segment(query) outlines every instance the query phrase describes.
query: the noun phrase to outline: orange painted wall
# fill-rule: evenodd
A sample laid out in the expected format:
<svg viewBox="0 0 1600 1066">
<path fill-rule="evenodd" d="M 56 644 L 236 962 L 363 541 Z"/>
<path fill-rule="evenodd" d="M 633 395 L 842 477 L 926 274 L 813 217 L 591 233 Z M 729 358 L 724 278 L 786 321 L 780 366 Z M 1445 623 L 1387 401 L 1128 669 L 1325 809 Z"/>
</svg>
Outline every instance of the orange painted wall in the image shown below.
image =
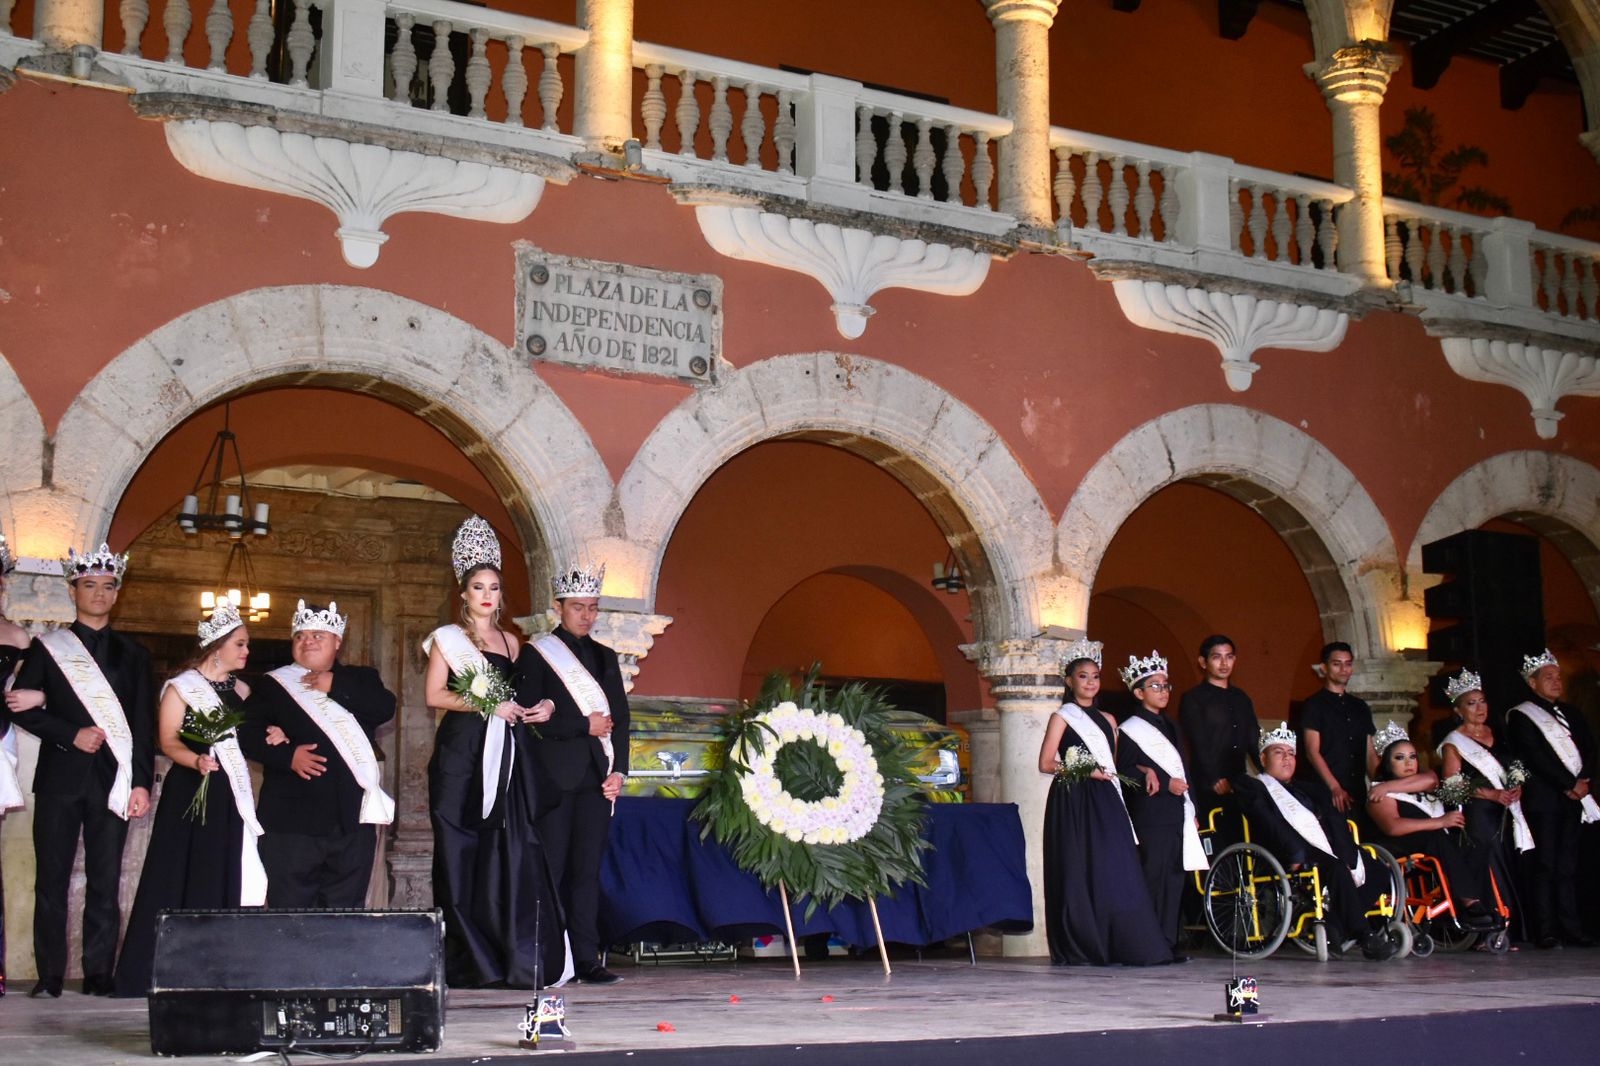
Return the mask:
<svg viewBox="0 0 1600 1066">
<path fill-rule="evenodd" d="M 955 710 L 981 706 L 977 680 L 956 645 L 971 639 L 966 596 L 937 596 L 925 583 L 947 547 L 935 524 L 915 498 L 889 475 L 864 460 L 826 446 L 800 442 L 774 442 L 756 446 L 731 460 L 703 485 L 676 528 L 662 567 L 656 610 L 675 619 L 652 650 L 635 688 L 641 694 L 699 694 L 727 696 L 741 691 L 749 660 L 762 672 L 771 667 L 805 665 L 813 657 L 844 644 L 843 635 L 869 632 L 886 607 L 879 596 L 892 599 L 901 618 L 909 614 L 921 630 L 924 647 L 908 654 L 903 620 L 895 622 L 898 666 L 885 677 L 946 680 L 948 705 Z M 859 577 L 818 577 L 843 566 L 888 571 L 873 582 L 879 597 L 857 594 L 851 603 L 873 602 L 868 619 L 834 620 L 832 608 L 808 594 L 771 618 L 773 610 L 799 587 L 835 589 L 839 582 L 861 585 Z M 888 671 L 890 646 L 884 642 L 874 651 L 863 649 L 850 661 Z M 857 672 L 823 657 L 824 672 L 836 675 Z M 825 648 L 821 631 L 838 631 L 840 639 Z M 755 648 L 757 633 L 770 618 L 774 627 Z"/>
<path fill-rule="evenodd" d="M 792 673 L 805 670 L 813 662 L 820 662 L 829 676 L 939 682 L 945 681 L 930 643 L 914 616 L 897 599 L 866 580 L 826 572 L 802 581 L 772 606 L 753 637 L 743 669 L 740 697 L 753 698 L 765 677 L 774 671 Z"/>
<path fill-rule="evenodd" d="M 1308 670 L 1323 642 L 1317 608 L 1299 565 L 1277 534 L 1258 514 L 1215 490 L 1194 484 L 1176 484 L 1157 493 L 1136 510 L 1111 542 L 1100 569 L 1089 616 L 1091 638 L 1105 641 L 1106 688 L 1121 689 L 1114 671 L 1127 663 L 1129 655 L 1147 656 L 1155 648 L 1170 660 L 1172 680 L 1180 691 L 1200 682 L 1198 647 L 1203 637 L 1218 631 L 1234 638 L 1239 659 L 1233 681 L 1251 696 L 1261 719 L 1288 717 L 1288 703 L 1315 692 L 1316 680 Z"/>
</svg>

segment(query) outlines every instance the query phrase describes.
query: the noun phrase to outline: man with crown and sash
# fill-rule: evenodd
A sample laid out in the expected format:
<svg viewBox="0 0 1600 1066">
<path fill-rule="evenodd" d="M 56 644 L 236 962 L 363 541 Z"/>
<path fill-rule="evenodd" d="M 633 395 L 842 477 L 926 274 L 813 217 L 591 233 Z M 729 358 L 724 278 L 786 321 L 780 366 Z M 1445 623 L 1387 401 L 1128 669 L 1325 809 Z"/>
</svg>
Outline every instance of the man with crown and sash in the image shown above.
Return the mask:
<svg viewBox="0 0 1600 1066">
<path fill-rule="evenodd" d="M 376 847 L 376 826 L 393 823 L 394 802 L 381 787 L 381 766 L 372 742 L 375 730 L 395 717 L 395 698 L 374 668 L 341 664 L 337 659 L 348 620 L 331 600 L 325 609 L 299 601 L 291 623 L 293 663 L 268 672 L 245 703 L 245 720 L 237 732 L 244 754 L 264 767 L 257 814 L 264 833 L 258 846 L 268 879 L 266 902 L 271 908 L 355 908 L 365 904 Z"/>
<path fill-rule="evenodd" d="M 610 984 L 622 979 L 602 966 L 598 928 L 599 878 L 611 817 L 629 765 L 629 708 L 616 652 L 589 636 L 597 617 L 605 567 L 574 566 L 556 575 L 553 583 L 557 628 L 530 642 L 532 653 L 521 656 L 517 703 L 528 708 L 550 699 L 555 710 L 541 726 L 534 747 L 541 772 L 541 813 L 538 828 L 565 914 L 577 980 L 587 983 Z"/>
<path fill-rule="evenodd" d="M 1574 946 L 1592 947 L 1595 942 L 1584 930 L 1577 895 L 1577 871 L 1582 827 L 1600 820 L 1600 807 L 1589 789 L 1596 758 L 1595 741 L 1581 712 L 1562 701 L 1565 690 L 1560 664 L 1547 648 L 1538 656 L 1524 656 L 1521 673 L 1530 690 L 1530 698 L 1512 709 L 1507 718 L 1507 729 L 1513 746 L 1525 762 L 1529 775 L 1520 798 L 1536 844 L 1528 880 L 1531 891 L 1531 918 L 1536 945 L 1546 950 L 1564 943 Z"/>
<path fill-rule="evenodd" d="M 1174 961 L 1187 961 L 1178 951 L 1185 871 L 1205 871 L 1208 867 L 1179 747 L 1178 726 L 1163 713 L 1172 696 L 1167 660 L 1154 650 L 1148 658 L 1132 656 L 1119 676 L 1141 705 L 1120 723 L 1121 736 L 1116 755 L 1118 770 L 1143 785 L 1125 793 L 1151 901 L 1172 948 Z"/>
<path fill-rule="evenodd" d="M 263 830 L 257 819 L 249 768 L 234 731 L 251 688 L 235 676 L 248 662 L 250 634 L 235 604 L 224 597 L 210 614 L 197 624 L 198 649 L 163 687 L 157 710 L 157 746 L 173 763 L 164 777 L 144 864 L 115 975 L 117 996 L 146 996 L 151 982 L 159 913 L 166 910 L 259 907 L 265 903 L 268 883 L 257 845 Z"/>
<path fill-rule="evenodd" d="M 422 645 L 428 657 L 424 688 L 429 707 L 441 713 L 428 770 L 430 815 L 434 846 L 433 885 L 435 903 L 445 914 L 445 972 L 450 986 L 539 988 L 571 977 L 560 907 L 536 825 L 540 807 L 533 731 L 550 719 L 555 707 L 548 698 L 527 709 L 507 697 L 490 706 L 493 676 L 509 694 L 514 688 L 517 660 L 533 654 L 499 624 L 502 601 L 500 542 L 487 522 L 475 514 L 460 527 L 453 543 L 452 564 L 461 603 L 459 623 L 437 627 Z M 467 693 L 483 677 L 484 699 L 473 704 L 461 692 L 463 679 Z"/>
<path fill-rule="evenodd" d="M 8 690 L 24 653 L 31 642 L 25 630 L 5 617 L 3 611 L 5 582 L 17 563 L 4 536 L 0 533 L 0 691 Z M 11 728 L 11 712 L 6 702 L 0 698 L 0 820 L 10 810 L 24 808 L 25 800 L 17 773 L 18 762 L 17 735 Z M 0 883 L 0 998 L 5 995 L 4 883 Z"/>
<path fill-rule="evenodd" d="M 1290 872 L 1315 867 L 1330 898 L 1325 911 L 1329 943 L 1346 952 L 1359 943 L 1367 958 L 1377 960 L 1392 958 L 1398 947 L 1383 928 L 1370 928 L 1366 913 L 1376 908 L 1379 896 L 1390 891 L 1389 878 L 1382 868 L 1369 868 L 1351 834 L 1347 820 L 1322 793 L 1294 780 L 1297 758 L 1297 737 L 1285 722 L 1261 736 L 1260 749 L 1263 772 L 1259 777 L 1242 777 L 1235 782 L 1239 804 L 1249 823 L 1252 841 L 1263 846 Z"/>
<path fill-rule="evenodd" d="M 109 621 L 127 568 L 127 554 L 113 554 L 104 543 L 97 551 L 81 555 L 71 549 L 61 565 L 77 615 L 72 625 L 52 630 L 35 639 L 6 699 L 16 723 L 41 739 L 34 781 L 35 803 L 33 829 L 36 858 L 34 945 L 38 980 L 29 996 L 60 996 L 67 964 L 67 926 L 70 877 L 80 834 L 83 838 L 86 880 L 82 954 L 85 994 L 108 995 L 114 991 L 113 968 L 120 929 L 119 887 L 128 820 L 148 813 L 153 779 L 154 692 L 149 655 L 141 645 L 112 628 Z"/>
</svg>

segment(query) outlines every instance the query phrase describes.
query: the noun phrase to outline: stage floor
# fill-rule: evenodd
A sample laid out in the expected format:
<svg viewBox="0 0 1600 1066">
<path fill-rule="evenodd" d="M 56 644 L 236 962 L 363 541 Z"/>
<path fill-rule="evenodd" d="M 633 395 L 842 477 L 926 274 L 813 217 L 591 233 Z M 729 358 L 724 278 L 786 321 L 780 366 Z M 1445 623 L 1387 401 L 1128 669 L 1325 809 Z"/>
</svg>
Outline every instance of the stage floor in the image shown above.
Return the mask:
<svg viewBox="0 0 1600 1066">
<path fill-rule="evenodd" d="M 578 985 L 567 990 L 575 1055 L 630 1053 L 631 1062 L 656 1057 L 749 1062 L 804 1050 L 810 1062 L 843 1061 L 848 1044 L 850 1061 L 869 1061 L 872 1046 L 901 1041 L 961 1042 L 966 1062 L 991 1062 L 1048 1035 L 1054 1049 L 1154 1041 L 1153 1052 L 1177 1039 L 1210 1040 L 1204 1033 L 1180 1034 L 1174 1029 L 1233 1030 L 1232 1040 L 1270 1032 L 1273 1044 L 1293 1030 L 1309 1038 L 1332 1030 L 1314 1023 L 1384 1023 L 1384 1030 L 1315 1038 L 1310 1049 L 1337 1038 L 1339 1059 L 1359 1061 L 1365 1040 L 1396 1036 L 1394 1023 L 1414 1016 L 1437 1040 L 1468 1031 L 1459 1012 L 1475 1012 L 1476 1022 L 1532 1051 L 1553 1038 L 1556 1017 L 1591 1034 L 1600 1015 L 1600 950 L 1518 951 L 1500 958 L 1476 952 L 1375 964 L 1358 958 L 1319 964 L 1288 946 L 1278 956 L 1239 971 L 1259 978 L 1264 1019 L 1260 1026 L 1213 1023 L 1232 964 L 1216 954 L 1202 954 L 1186 965 L 1155 968 L 1055 968 L 1033 960 L 895 959 L 893 976 L 885 978 L 875 956 L 806 964 L 798 981 L 783 960 L 644 965 L 614 959 L 625 982 L 605 988 Z M 87 998 L 70 989 L 60 1000 L 29 1000 L 25 982 L 0 1001 L 0 1062 L 48 1066 L 150 1061 L 145 1002 Z M 527 1057 L 516 1045 L 526 992 L 460 991 L 448 999 L 444 1046 L 436 1056 L 375 1055 L 376 1061 L 477 1062 Z M 1437 1057 L 1412 1045 L 1406 1062 L 1483 1062 L 1468 1048 Z M 696 1056 L 651 1053 L 704 1049 Z M 994 1041 L 987 1055 L 973 1041 Z M 882 1058 L 904 1057 L 884 1046 Z M 543 1058 L 562 1046 L 547 1043 Z M 196 1056 L 186 1061 L 233 1061 Z"/>
</svg>

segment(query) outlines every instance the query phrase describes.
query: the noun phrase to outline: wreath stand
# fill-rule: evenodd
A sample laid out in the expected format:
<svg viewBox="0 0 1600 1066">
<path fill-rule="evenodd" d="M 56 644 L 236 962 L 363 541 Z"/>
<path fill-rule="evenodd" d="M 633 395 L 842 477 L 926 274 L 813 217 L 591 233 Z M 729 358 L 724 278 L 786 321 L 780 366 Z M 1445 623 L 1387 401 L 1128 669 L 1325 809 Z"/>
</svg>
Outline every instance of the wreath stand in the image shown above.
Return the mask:
<svg viewBox="0 0 1600 1066">
<path fill-rule="evenodd" d="M 801 970 L 790 905 L 785 883 L 780 880 L 778 885 L 786 924 L 787 942 L 795 977 L 801 977 Z M 874 927 L 882 966 L 885 976 L 893 976 L 881 928 L 881 924 L 875 902 L 875 898 L 869 897 L 867 901 Z"/>
</svg>

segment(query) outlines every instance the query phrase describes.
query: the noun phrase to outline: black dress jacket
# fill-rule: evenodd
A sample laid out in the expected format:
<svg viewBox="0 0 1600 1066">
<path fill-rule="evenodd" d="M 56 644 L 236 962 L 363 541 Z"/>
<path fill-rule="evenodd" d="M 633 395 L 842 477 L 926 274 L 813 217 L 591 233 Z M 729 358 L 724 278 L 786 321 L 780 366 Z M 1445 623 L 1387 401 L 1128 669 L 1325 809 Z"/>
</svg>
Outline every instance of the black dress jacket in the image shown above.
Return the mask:
<svg viewBox="0 0 1600 1066">
<path fill-rule="evenodd" d="M 257 817 L 265 831 L 316 836 L 345 835 L 360 827 L 359 815 L 363 791 L 332 742 L 277 680 L 267 675 L 254 686 L 244 708 L 246 719 L 237 732 L 243 754 L 264 766 L 263 781 L 257 808 Z M 329 697 L 351 713 L 371 741 L 377 728 L 394 718 L 396 700 L 374 668 L 334 664 Z M 314 753 L 327 759 L 322 775 L 304 780 L 290 768 L 297 747 L 308 743 L 317 745 Z M 267 745 L 266 730 L 276 724 L 289 738 L 288 744 Z"/>
<path fill-rule="evenodd" d="M 1570 704 L 1557 704 L 1531 694 L 1526 701 L 1543 709 L 1554 717 L 1557 707 L 1568 724 L 1570 734 L 1582 760 L 1579 772 L 1574 774 L 1558 756 L 1541 731 L 1526 714 L 1514 711 L 1507 715 L 1507 731 L 1511 742 L 1529 770 L 1530 776 L 1523 790 L 1522 803 L 1525 811 L 1550 812 L 1561 810 L 1577 802 L 1567 798 L 1564 793 L 1571 790 L 1579 779 L 1593 779 L 1596 757 L 1595 741 L 1582 712 Z"/>
<path fill-rule="evenodd" d="M 1131 735 L 1124 730 L 1119 737 L 1116 761 L 1119 772 L 1139 782 L 1138 787 L 1130 787 L 1124 791 L 1130 815 L 1137 829 L 1180 827 L 1184 819 L 1184 797 L 1171 794 L 1168 787 L 1172 778 L 1142 749 Z M 1128 716 L 1124 723 L 1135 720 L 1146 722 L 1157 730 L 1181 753 L 1182 748 L 1176 724 L 1162 714 L 1153 713 L 1141 707 Z M 1156 774 L 1159 790 L 1153 795 L 1147 794 L 1140 766 L 1149 766 Z"/>
<path fill-rule="evenodd" d="M 1253 762 L 1259 767 L 1258 746 L 1260 731 L 1251 700 L 1242 690 L 1232 686 L 1224 688 L 1207 682 L 1203 682 L 1183 695 L 1178 716 L 1189 748 L 1186 766 L 1191 775 L 1190 784 L 1208 793 L 1219 779 L 1234 781 L 1246 774 L 1247 763 Z"/>
<path fill-rule="evenodd" d="M 533 743 L 545 775 L 558 789 L 569 790 L 580 786 L 588 766 L 592 764 L 603 781 L 607 770 L 606 756 L 599 738 L 589 735 L 589 722 L 564 683 L 536 649 L 530 649 L 518 659 L 517 703 L 529 707 L 548 697 L 555 706 L 551 719 L 536 726 L 539 736 Z M 559 626 L 553 631 L 598 682 L 607 700 L 613 724 L 611 736 L 614 754 L 613 772 L 627 774 L 629 767 L 629 709 L 617 656 L 612 649 L 586 636 L 579 638 Z"/>
<path fill-rule="evenodd" d="M 41 742 L 33 792 L 68 797 L 108 794 L 115 780 L 118 765 L 108 743 L 91 755 L 73 746 L 78 730 L 96 725 L 50 653 L 37 639 L 33 640 L 13 687 L 18 690 L 39 690 L 45 694 L 45 706 L 14 715 L 14 722 L 40 738 Z M 152 788 L 155 728 L 154 685 L 149 654 L 139 643 L 107 626 L 98 631 L 74 621 L 70 629 L 84 643 L 119 700 L 132 735 L 132 787 Z"/>
</svg>

